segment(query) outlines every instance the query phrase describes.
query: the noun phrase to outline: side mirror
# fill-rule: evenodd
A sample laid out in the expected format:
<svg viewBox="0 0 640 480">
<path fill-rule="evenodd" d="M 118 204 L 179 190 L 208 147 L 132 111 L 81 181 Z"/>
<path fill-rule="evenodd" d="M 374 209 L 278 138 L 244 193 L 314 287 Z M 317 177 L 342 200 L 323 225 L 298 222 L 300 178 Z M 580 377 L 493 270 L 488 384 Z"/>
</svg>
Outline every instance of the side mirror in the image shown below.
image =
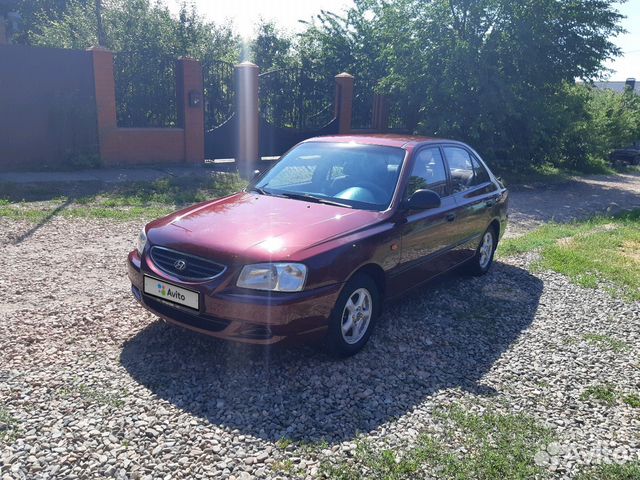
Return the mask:
<svg viewBox="0 0 640 480">
<path fill-rule="evenodd" d="M 423 210 L 437 208 L 441 206 L 441 198 L 436 192 L 426 189 L 422 189 L 414 192 L 406 202 L 406 207 L 411 210 Z"/>
<path fill-rule="evenodd" d="M 256 170 L 253 171 L 252 179 L 256 179 L 257 178 L 261 175 L 261 171 L 256 169 Z"/>
</svg>

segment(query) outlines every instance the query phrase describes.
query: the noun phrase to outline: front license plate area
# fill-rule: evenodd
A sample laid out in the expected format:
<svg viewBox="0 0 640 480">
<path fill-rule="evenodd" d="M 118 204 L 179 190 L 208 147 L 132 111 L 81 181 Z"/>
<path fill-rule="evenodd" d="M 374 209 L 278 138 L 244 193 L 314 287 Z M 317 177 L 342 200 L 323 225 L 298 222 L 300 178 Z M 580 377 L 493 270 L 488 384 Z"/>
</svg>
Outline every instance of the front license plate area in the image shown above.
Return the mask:
<svg viewBox="0 0 640 480">
<path fill-rule="evenodd" d="M 170 303 L 180 305 L 198 311 L 199 309 L 199 292 L 190 290 L 156 278 L 144 275 L 144 293 L 151 296 L 155 297 Z"/>
</svg>

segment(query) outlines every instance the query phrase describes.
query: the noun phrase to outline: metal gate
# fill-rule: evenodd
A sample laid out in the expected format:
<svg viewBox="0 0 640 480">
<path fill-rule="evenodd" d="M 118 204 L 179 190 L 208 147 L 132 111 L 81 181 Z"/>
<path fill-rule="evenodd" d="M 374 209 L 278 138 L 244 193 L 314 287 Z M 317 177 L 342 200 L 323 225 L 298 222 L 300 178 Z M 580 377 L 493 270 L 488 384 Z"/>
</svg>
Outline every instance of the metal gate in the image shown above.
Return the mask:
<svg viewBox="0 0 640 480">
<path fill-rule="evenodd" d="M 301 68 L 288 68 L 266 72 L 259 75 L 259 157 L 278 157 L 295 144 L 310 137 L 338 133 L 338 120 L 335 115 L 334 96 L 334 79 L 318 75 Z"/>
<path fill-rule="evenodd" d="M 231 159 L 235 157 L 235 153 L 237 130 L 237 117 L 234 110 L 235 100 L 234 75 L 234 64 L 219 60 L 207 61 L 202 63 L 203 74 L 205 130 L 205 159 L 211 160 L 218 159 Z"/>
</svg>

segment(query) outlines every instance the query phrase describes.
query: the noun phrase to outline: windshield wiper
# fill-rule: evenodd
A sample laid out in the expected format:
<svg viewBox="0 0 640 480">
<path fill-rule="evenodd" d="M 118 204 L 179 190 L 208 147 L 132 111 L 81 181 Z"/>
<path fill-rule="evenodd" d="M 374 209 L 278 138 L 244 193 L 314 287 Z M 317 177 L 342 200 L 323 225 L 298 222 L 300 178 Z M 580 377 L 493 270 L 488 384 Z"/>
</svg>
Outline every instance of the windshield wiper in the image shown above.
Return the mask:
<svg viewBox="0 0 640 480">
<path fill-rule="evenodd" d="M 285 192 L 280 192 L 281 195 L 285 197 L 300 200 L 316 203 L 318 203 L 336 206 L 347 208 L 352 208 L 352 206 L 350 205 L 327 199 L 308 194 L 297 193 Z"/>
<path fill-rule="evenodd" d="M 255 186 L 254 186 L 249 189 L 249 191 L 251 191 L 256 192 L 262 195 L 270 195 L 270 193 L 263 189 L 263 188 Z"/>
</svg>

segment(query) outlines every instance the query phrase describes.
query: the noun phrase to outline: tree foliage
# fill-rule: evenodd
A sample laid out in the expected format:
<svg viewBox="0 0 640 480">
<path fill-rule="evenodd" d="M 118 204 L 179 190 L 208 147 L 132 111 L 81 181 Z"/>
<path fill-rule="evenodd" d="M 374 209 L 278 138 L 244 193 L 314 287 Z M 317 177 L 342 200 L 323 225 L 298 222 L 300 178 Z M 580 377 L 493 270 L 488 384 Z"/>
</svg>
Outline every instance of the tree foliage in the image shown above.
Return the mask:
<svg viewBox="0 0 640 480">
<path fill-rule="evenodd" d="M 323 11 L 301 36 L 298 46 L 300 56 L 326 68 L 327 74 L 347 70 L 356 75 L 356 83 L 389 95 L 402 113 L 408 129 L 424 134 L 452 137 L 470 142 L 489 158 L 505 167 L 546 162 L 559 154 L 558 136 L 571 129 L 571 118 L 566 114 L 567 86 L 576 78 L 591 79 L 601 74 L 604 60 L 620 53 L 610 39 L 622 30 L 619 25 L 621 17 L 609 0 L 436 0 L 427 1 L 415 0 L 356 0 L 353 8 L 343 17 Z"/>
</svg>

